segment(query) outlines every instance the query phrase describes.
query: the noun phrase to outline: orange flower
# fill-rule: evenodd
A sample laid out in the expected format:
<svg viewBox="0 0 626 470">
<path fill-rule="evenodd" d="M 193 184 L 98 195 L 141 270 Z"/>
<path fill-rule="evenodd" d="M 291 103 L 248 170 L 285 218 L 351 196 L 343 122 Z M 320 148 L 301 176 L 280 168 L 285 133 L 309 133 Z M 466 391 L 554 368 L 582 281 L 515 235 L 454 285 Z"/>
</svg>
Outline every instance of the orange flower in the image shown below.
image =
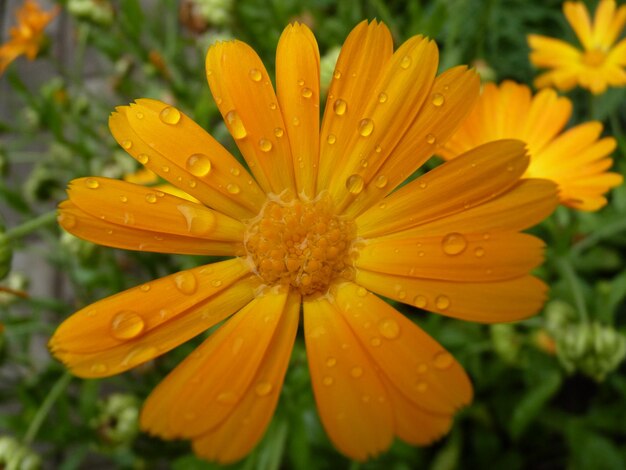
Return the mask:
<svg viewBox="0 0 626 470">
<path fill-rule="evenodd" d="M 0 46 L 0 75 L 4 72 L 8 65 L 21 55 L 25 55 L 30 60 L 34 60 L 40 48 L 43 37 L 43 31 L 48 24 L 58 13 L 58 6 L 50 11 L 43 11 L 37 3 L 33 0 L 26 0 L 23 5 L 16 13 L 18 24 L 10 29 L 10 40 Z"/>
<path fill-rule="evenodd" d="M 626 85 L 626 38 L 615 44 L 626 22 L 626 4 L 616 9 L 616 2 L 612 0 L 600 0 L 592 23 L 584 2 L 564 2 L 563 11 L 567 20 L 575 32 L 583 48 L 582 51 L 564 41 L 535 34 L 528 35 L 528 42 L 531 48 L 530 60 L 536 67 L 553 69 L 538 76 L 534 85 L 539 88 L 553 86 L 561 90 L 569 90 L 577 85 L 590 90 L 594 94 L 603 94 L 609 85 L 619 87 Z"/>
<path fill-rule="evenodd" d="M 277 44 L 276 94 L 261 60 L 249 46 L 238 41 L 215 44 L 207 53 L 207 78 L 217 105 L 251 173 L 206 132 L 175 107 L 143 98 L 111 115 L 110 127 L 118 143 L 142 164 L 201 201 L 195 204 L 150 188 L 93 176 L 72 181 L 68 200 L 60 205 L 59 223 L 74 235 L 112 247 L 200 255 L 231 255 L 233 259 L 180 272 L 104 299 L 80 310 L 61 325 L 50 342 L 52 352 L 80 377 L 102 377 L 120 373 L 158 356 L 229 318 L 163 381 L 148 398 L 141 415 L 141 427 L 160 437 L 192 439 L 195 453 L 211 461 L 232 462 L 245 456 L 262 437 L 277 403 L 302 309 L 310 376 L 321 420 L 335 447 L 354 460 L 364 460 L 387 449 L 396 435 L 410 444 L 428 444 L 449 431 L 454 413 L 472 399 L 472 385 L 459 363 L 421 329 L 372 292 L 448 316 L 485 323 L 518 320 L 534 314 L 543 304 L 546 286 L 528 272 L 542 262 L 542 241 L 519 231 L 544 219 L 557 205 L 555 185 L 543 180 L 518 181 L 528 163 L 521 141 L 503 141 L 485 145 L 397 189 L 432 153 L 438 140 L 444 142 L 470 110 L 478 94 L 479 78 L 465 67 L 456 67 L 437 76 L 438 52 L 435 43 L 419 35 L 408 40 L 394 53 L 389 29 L 375 22 L 358 24 L 346 40 L 336 66 L 319 134 L 319 52 L 314 36 L 305 25 L 288 25 Z"/>
<path fill-rule="evenodd" d="M 523 177 L 550 179 L 559 185 L 560 203 L 579 210 L 596 211 L 608 203 L 604 195 L 610 188 L 620 185 L 624 178 L 616 173 L 606 172 L 612 166 L 612 159 L 607 156 L 616 148 L 616 140 L 611 137 L 600 138 L 603 128 L 600 122 L 586 122 L 563 132 L 564 127 L 571 117 L 572 105 L 569 99 L 558 96 L 554 90 L 546 89 L 533 96 L 529 87 L 506 80 L 499 87 L 492 83 L 486 85 L 476 107 L 454 135 L 437 153 L 447 159 L 451 159 L 488 142 L 506 138 L 519 139 L 527 144 L 531 161 Z"/>
</svg>

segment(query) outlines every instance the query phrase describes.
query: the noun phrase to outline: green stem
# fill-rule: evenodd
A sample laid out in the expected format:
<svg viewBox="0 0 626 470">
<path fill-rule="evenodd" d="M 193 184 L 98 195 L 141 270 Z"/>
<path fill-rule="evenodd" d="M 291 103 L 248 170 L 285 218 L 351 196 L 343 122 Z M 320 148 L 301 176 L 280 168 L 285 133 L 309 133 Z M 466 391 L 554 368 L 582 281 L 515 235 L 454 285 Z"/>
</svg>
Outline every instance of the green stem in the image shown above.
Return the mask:
<svg viewBox="0 0 626 470">
<path fill-rule="evenodd" d="M 574 245 L 571 250 L 572 256 L 578 256 L 585 250 L 594 246 L 604 239 L 625 231 L 626 231 L 626 219 L 623 218 L 605 225 L 582 240 Z"/>
<path fill-rule="evenodd" d="M 589 316 L 584 298 L 583 299 L 582 288 L 580 281 L 575 272 L 568 258 L 564 257 L 559 257 L 556 261 L 556 266 L 561 276 L 568 284 L 574 300 L 576 308 L 579 313 L 582 323 L 589 323 Z"/>
<path fill-rule="evenodd" d="M 23 445 L 30 446 L 33 441 L 55 402 L 68 386 L 72 377 L 69 372 L 65 372 L 57 381 L 53 386 L 46 398 L 37 411 L 26 432 L 23 439 Z"/>
<path fill-rule="evenodd" d="M 56 221 L 57 215 L 56 209 L 54 210 L 40 215 L 16 227 L 14 227 L 6 231 L 5 236 L 8 240 L 13 240 L 21 238 L 37 230 L 42 227 L 49 225 Z"/>
</svg>

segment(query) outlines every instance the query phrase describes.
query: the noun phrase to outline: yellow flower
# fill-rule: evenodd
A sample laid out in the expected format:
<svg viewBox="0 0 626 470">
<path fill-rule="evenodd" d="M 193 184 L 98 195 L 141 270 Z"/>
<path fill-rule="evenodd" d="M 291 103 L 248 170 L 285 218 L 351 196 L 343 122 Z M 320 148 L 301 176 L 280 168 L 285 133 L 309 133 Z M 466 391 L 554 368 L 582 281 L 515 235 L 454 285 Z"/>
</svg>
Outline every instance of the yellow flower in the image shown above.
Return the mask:
<svg viewBox="0 0 626 470">
<path fill-rule="evenodd" d="M 461 66 L 437 75 L 438 53 L 435 43 L 419 35 L 408 40 L 394 53 L 389 29 L 374 21 L 360 23 L 347 38 L 336 65 L 321 126 L 319 115 L 319 52 L 314 36 L 305 25 L 287 26 L 277 46 L 276 94 L 262 61 L 250 47 L 236 40 L 211 46 L 206 59 L 208 85 L 250 172 L 205 131 L 175 107 L 143 98 L 111 115 L 110 128 L 118 143 L 142 164 L 201 201 L 197 204 L 142 186 L 93 176 L 72 181 L 68 200 L 60 205 L 59 223 L 74 235 L 113 247 L 157 252 L 234 256 L 229 260 L 194 268 L 150 282 L 87 306 L 62 323 L 49 344 L 54 354 L 80 377 L 102 377 L 120 373 L 158 356 L 229 318 L 163 381 L 148 398 L 141 415 L 142 428 L 159 437 L 191 439 L 198 456 L 227 463 L 241 458 L 257 444 L 273 415 L 298 327 L 301 307 L 310 373 L 321 421 L 336 448 L 354 460 L 364 460 L 387 449 L 395 436 L 412 444 L 428 444 L 449 431 L 454 413 L 473 398 L 470 381 L 457 361 L 421 329 L 371 292 L 444 315 L 484 323 L 519 320 L 535 313 L 543 303 L 546 285 L 527 273 L 542 261 L 543 242 L 519 231 L 544 219 L 557 205 L 555 184 L 542 180 L 518 181 L 528 163 L 521 141 L 501 141 L 483 146 L 399 188 L 400 184 L 431 156 L 437 141 L 445 141 L 471 109 L 480 89 L 477 75 Z"/>
<path fill-rule="evenodd" d="M 535 86 L 539 88 L 553 86 L 561 90 L 569 90 L 577 85 L 590 90 L 594 94 L 603 94 L 609 85 L 618 87 L 626 85 L 626 38 L 615 44 L 626 22 L 626 5 L 622 5 L 616 11 L 616 2 L 612 0 L 600 0 L 592 23 L 587 10 L 583 2 L 564 2 L 563 9 L 566 18 L 576 34 L 583 48 L 582 51 L 564 41 L 535 34 L 528 35 L 528 42 L 531 48 L 530 60 L 536 67 L 552 69 L 536 78 Z"/>
<path fill-rule="evenodd" d="M 559 97 L 554 90 L 545 89 L 533 96 L 528 86 L 505 80 L 499 87 L 492 83 L 486 84 L 476 106 L 466 120 L 448 142 L 436 152 L 445 158 L 451 159 L 485 143 L 499 139 L 518 139 L 526 143 L 530 156 L 530 163 L 524 175 L 527 178 L 543 178 L 551 180 L 558 184 L 561 203 L 572 208 L 588 211 L 598 210 L 608 202 L 603 195 L 610 189 L 622 183 L 623 177 L 617 173 L 607 172 L 613 161 L 607 156 L 616 148 L 616 140 L 611 137 L 600 138 L 603 128 L 602 123 L 594 121 L 581 124 L 562 132 L 572 114 L 572 102 L 564 97 Z"/>
<path fill-rule="evenodd" d="M 58 13 L 58 7 L 50 11 L 43 11 L 38 4 L 33 0 L 26 0 L 23 5 L 16 13 L 18 25 L 11 28 L 9 32 L 10 36 L 10 40 L 0 46 L 0 75 L 4 72 L 8 65 L 21 55 L 25 55 L 30 60 L 34 60 L 40 48 L 43 37 L 43 31 L 48 24 Z"/>
</svg>

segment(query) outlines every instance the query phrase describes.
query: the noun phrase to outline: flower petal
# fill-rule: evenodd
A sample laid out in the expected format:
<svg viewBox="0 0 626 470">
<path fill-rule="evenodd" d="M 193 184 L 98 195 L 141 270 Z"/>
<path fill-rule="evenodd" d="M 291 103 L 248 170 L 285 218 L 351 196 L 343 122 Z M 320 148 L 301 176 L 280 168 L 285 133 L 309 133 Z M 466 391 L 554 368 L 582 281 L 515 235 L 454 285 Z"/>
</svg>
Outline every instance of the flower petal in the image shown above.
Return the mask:
<svg viewBox="0 0 626 470">
<path fill-rule="evenodd" d="M 333 304 L 325 297 L 309 298 L 304 300 L 304 322 L 307 353 L 313 389 L 321 421 L 332 442 L 340 451 L 354 460 L 361 461 L 378 454 L 390 446 L 393 436 L 393 421 L 392 412 L 385 387 L 380 379 L 370 358 Z"/>
<path fill-rule="evenodd" d="M 486 241 L 481 233 L 464 234 L 453 232 L 436 237 L 430 237 L 399 239 L 371 239 L 359 252 L 359 256 L 355 263 L 356 268 L 382 273 L 419 278 L 466 282 L 477 282 L 510 279 L 526 274 L 542 263 L 544 243 L 539 239 L 526 234 L 514 233 L 492 234 Z"/>
<path fill-rule="evenodd" d="M 518 182 L 520 177 L 526 169 L 529 160 L 522 143 L 514 140 L 493 142 L 474 149 L 457 158 L 438 167 L 403 187 L 388 197 L 379 205 L 370 209 L 357 218 L 357 223 L 359 236 L 369 238 L 387 234 L 422 224 L 460 212 L 481 204 L 508 189 Z M 463 179 L 463 185 L 459 184 L 459 179 Z"/>
<path fill-rule="evenodd" d="M 175 235 L 161 231 L 162 227 L 158 227 L 157 231 L 150 231 L 116 224 L 91 215 L 83 211 L 68 199 L 58 206 L 58 223 L 67 231 L 75 236 L 100 245 L 123 249 L 163 253 L 221 256 L 240 256 L 244 251 L 243 243 L 209 240 L 202 238 Z"/>
<path fill-rule="evenodd" d="M 153 232 L 163 232 L 175 235 L 221 241 L 243 242 L 245 227 L 241 222 L 199 204 L 147 187 L 113 179 L 96 177 L 74 179 L 69 183 L 68 194 L 69 200 L 80 209 L 93 217 L 102 219 L 117 225 Z"/>
<path fill-rule="evenodd" d="M 418 169 L 435 151 L 436 145 L 445 143 L 472 108 L 478 95 L 479 87 L 479 79 L 475 71 L 469 71 L 464 67 L 456 67 L 441 74 L 435 81 L 430 92 L 430 97 L 437 97 L 436 100 L 428 99 L 409 128 L 387 159 L 370 178 L 369 182 L 346 211 L 348 215 L 355 216 L 374 206 Z"/>
<path fill-rule="evenodd" d="M 245 395 L 257 373 L 284 311 L 289 292 L 269 292 L 253 300 L 218 329 L 159 384 L 146 401 L 141 417 L 141 426 L 151 433 L 167 438 L 178 437 L 195 438 L 214 429 L 230 415 Z"/>
<path fill-rule="evenodd" d="M 86 377 L 102 377 L 119 373 L 162 354 L 211 327 L 250 300 L 258 283 L 255 279 L 246 282 L 240 279 L 250 272 L 247 266 L 240 258 L 179 272 L 125 291 L 94 303 L 78 311 L 63 322 L 50 340 L 50 348 L 55 356 L 68 365 L 74 374 Z"/>
<path fill-rule="evenodd" d="M 276 330 L 254 379 L 245 394 L 227 419 L 210 432 L 193 440 L 193 451 L 200 457 L 225 464 L 234 462 L 242 458 L 251 451 L 261 438 L 273 416 L 289 361 L 298 326 L 301 299 L 299 295 L 291 294 L 287 300 L 285 311 L 280 320 Z"/>
<path fill-rule="evenodd" d="M 382 23 L 378 23 L 374 20 L 370 23 L 363 21 L 352 30 L 341 49 L 329 90 L 323 118 L 320 145 L 320 167 L 317 182 L 317 193 L 327 188 L 332 176 L 336 169 L 337 161 L 343 157 L 348 149 L 349 140 L 358 126 L 359 121 L 372 93 L 372 84 L 376 83 L 383 70 L 393 53 L 393 40 L 387 27 Z"/>
<path fill-rule="evenodd" d="M 526 38 L 531 49 L 531 53 L 529 57 L 532 64 L 538 67 L 556 67 L 578 62 L 581 57 L 581 51 L 568 43 L 562 40 L 535 34 L 529 34 Z"/>
<path fill-rule="evenodd" d="M 383 296 L 443 315 L 470 321 L 484 323 L 510 322 L 527 318 L 537 313 L 545 302 L 547 287 L 543 282 L 532 276 L 526 276 L 510 280 L 491 282 L 468 282 L 444 281 L 420 279 L 376 273 L 363 270 L 357 270 L 355 282 Z"/>
<path fill-rule="evenodd" d="M 145 166 L 167 181 L 200 200 L 203 204 L 240 219 L 252 217 L 258 213 L 263 201 L 262 192 L 242 165 L 211 136 L 188 117 L 176 109 L 156 100 L 142 99 L 130 106 L 118 107 L 109 120 L 109 127 L 114 137 L 127 152 Z"/>
<path fill-rule="evenodd" d="M 276 61 L 276 75 L 278 102 L 284 118 L 292 154 L 295 158 L 293 162 L 297 193 L 304 194 L 311 199 L 315 197 L 316 180 L 319 156 L 319 114 L 320 92 L 320 57 L 317 43 L 311 30 L 304 24 L 294 23 L 285 28 L 278 43 Z"/>
<path fill-rule="evenodd" d="M 563 5 L 563 11 L 570 25 L 575 32 L 584 48 L 587 50 L 593 49 L 594 46 L 592 37 L 591 20 L 589 16 L 589 13 L 584 3 L 579 1 L 566 1 Z"/>
<path fill-rule="evenodd" d="M 284 133 L 286 126 L 269 76 L 261 60 L 251 47 L 241 41 L 217 42 L 210 47 L 206 59 L 206 68 L 208 82 L 216 102 L 230 132 L 259 184 L 265 191 L 279 194 L 286 189 L 295 190 L 293 167 L 289 138 Z"/>
</svg>

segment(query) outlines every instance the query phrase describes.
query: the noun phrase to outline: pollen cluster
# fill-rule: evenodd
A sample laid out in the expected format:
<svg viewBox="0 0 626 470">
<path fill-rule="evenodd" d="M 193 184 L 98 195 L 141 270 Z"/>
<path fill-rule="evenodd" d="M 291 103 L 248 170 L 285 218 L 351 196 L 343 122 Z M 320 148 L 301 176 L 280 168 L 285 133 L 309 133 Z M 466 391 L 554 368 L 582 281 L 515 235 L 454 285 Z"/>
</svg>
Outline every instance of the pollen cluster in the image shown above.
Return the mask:
<svg viewBox="0 0 626 470">
<path fill-rule="evenodd" d="M 354 222 L 339 217 L 333 214 L 330 202 L 324 198 L 319 198 L 313 201 L 302 201 L 296 198 L 286 202 L 279 198 L 271 198 L 265 205 L 258 217 L 252 220 L 248 227 L 245 243 L 247 254 L 255 272 L 269 285 L 289 285 L 304 295 L 325 292 L 330 282 L 337 277 L 350 278 L 353 271 L 351 257 L 351 250 L 356 231 Z"/>
</svg>

